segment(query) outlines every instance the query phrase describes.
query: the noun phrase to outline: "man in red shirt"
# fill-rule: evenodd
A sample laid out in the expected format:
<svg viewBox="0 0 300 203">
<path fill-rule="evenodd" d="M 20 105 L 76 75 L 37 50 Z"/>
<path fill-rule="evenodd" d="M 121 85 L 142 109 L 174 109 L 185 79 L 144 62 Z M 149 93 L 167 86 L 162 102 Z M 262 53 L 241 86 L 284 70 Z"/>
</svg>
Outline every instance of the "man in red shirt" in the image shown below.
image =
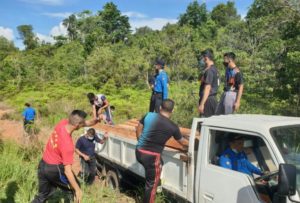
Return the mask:
<svg viewBox="0 0 300 203">
<path fill-rule="evenodd" d="M 84 111 L 79 110 L 75 110 L 70 114 L 69 119 L 64 119 L 59 122 L 56 126 L 49 139 L 44 150 L 43 157 L 39 164 L 38 169 L 38 178 L 39 186 L 38 193 L 32 203 L 44 203 L 53 193 L 57 187 L 69 193 L 71 192 L 74 196 L 75 202 L 80 203 L 82 196 L 82 192 L 78 183 L 72 171 L 73 158 L 74 152 L 74 144 L 71 136 L 73 132 L 85 126 L 90 126 L 95 124 L 98 122 L 95 119 L 87 121 L 85 119 L 87 115 Z"/>
</svg>

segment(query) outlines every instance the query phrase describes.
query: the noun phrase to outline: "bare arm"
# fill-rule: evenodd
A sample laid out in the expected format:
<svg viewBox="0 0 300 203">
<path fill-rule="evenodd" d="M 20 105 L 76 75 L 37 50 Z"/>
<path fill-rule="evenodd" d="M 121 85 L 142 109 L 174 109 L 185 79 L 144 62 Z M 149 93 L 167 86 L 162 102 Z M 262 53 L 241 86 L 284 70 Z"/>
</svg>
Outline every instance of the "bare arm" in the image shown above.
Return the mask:
<svg viewBox="0 0 300 203">
<path fill-rule="evenodd" d="M 183 137 L 181 139 L 177 140 L 178 143 L 183 146 L 184 150 L 187 150 L 188 148 L 188 140 Z"/>
<path fill-rule="evenodd" d="M 242 83 L 240 86 L 239 84 L 239 88 L 237 96 L 236 102 L 240 102 L 243 92 L 244 86 Z"/>
<path fill-rule="evenodd" d="M 206 84 L 204 90 L 203 96 L 201 100 L 201 102 L 198 109 L 200 113 L 203 113 L 204 111 L 204 105 L 209 95 L 211 89 L 211 85 L 210 84 Z"/>
<path fill-rule="evenodd" d="M 75 151 L 78 155 L 82 157 L 86 160 L 87 159 L 89 159 L 89 156 L 83 153 L 78 149 L 76 147 Z"/>
<path fill-rule="evenodd" d="M 93 111 L 92 110 L 93 114 L 93 118 L 96 119 L 97 118 L 96 105 L 92 105 Z"/>
<path fill-rule="evenodd" d="M 98 121 L 100 122 L 98 119 L 94 118 L 93 119 L 87 120 L 85 122 L 84 126 L 87 127 L 95 125 Z"/>
<path fill-rule="evenodd" d="M 81 203 L 82 193 L 82 192 L 79 186 L 76 181 L 71 168 L 71 165 L 65 165 L 64 168 L 65 174 L 71 186 L 75 191 L 75 195 L 76 201 L 77 203 Z"/>
<path fill-rule="evenodd" d="M 104 103 L 104 107 L 103 105 L 100 109 L 104 109 L 108 107 L 109 105 L 109 103 L 107 99 L 106 99 L 102 102 Z"/>
<path fill-rule="evenodd" d="M 244 86 L 245 85 L 241 84 L 240 83 L 239 88 L 237 95 L 236 101 L 234 105 L 234 109 L 236 112 L 239 108 L 240 106 L 240 102 L 243 92 Z"/>
<path fill-rule="evenodd" d="M 140 123 L 139 124 L 136 129 L 136 138 L 138 139 L 142 133 L 143 129 L 144 126 Z"/>
</svg>

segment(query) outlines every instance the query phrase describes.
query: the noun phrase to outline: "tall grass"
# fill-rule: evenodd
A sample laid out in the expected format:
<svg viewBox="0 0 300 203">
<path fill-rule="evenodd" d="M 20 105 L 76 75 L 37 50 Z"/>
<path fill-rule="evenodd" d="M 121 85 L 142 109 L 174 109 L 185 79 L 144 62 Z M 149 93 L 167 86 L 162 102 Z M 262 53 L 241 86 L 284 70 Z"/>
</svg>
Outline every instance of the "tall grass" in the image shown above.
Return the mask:
<svg viewBox="0 0 300 203">
<path fill-rule="evenodd" d="M 32 201 L 37 191 L 38 186 L 37 171 L 38 162 L 41 158 L 42 150 L 42 146 L 40 145 L 23 148 L 12 142 L 5 142 L 1 141 L 0 146 L 0 161 L 1 165 L 0 170 L 0 203 L 27 203 Z M 119 194 L 109 188 L 103 187 L 97 182 L 92 186 L 86 186 L 82 183 L 82 189 L 84 194 L 83 199 L 83 203 L 92 203 L 105 202 L 110 203 L 125 202 L 134 202 L 134 200 L 122 194 Z M 65 202 L 65 197 L 64 193 L 58 190 L 48 203 L 56 203 Z"/>
</svg>

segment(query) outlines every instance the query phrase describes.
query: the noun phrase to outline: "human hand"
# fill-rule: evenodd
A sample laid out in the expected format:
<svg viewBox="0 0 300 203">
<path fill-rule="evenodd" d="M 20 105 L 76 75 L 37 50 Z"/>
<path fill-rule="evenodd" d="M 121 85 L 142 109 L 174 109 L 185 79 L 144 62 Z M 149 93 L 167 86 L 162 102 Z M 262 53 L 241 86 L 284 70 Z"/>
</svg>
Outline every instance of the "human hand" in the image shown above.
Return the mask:
<svg viewBox="0 0 300 203">
<path fill-rule="evenodd" d="M 81 189 L 78 189 L 75 191 L 74 200 L 76 203 L 81 203 L 82 201 L 81 202 L 82 198 L 82 194 L 83 196 Z"/>
<path fill-rule="evenodd" d="M 103 136 L 105 140 L 106 139 L 109 137 L 108 132 L 105 132 Z"/>
<path fill-rule="evenodd" d="M 234 111 L 238 111 L 238 110 L 240 106 L 240 102 L 238 100 L 237 103 L 236 101 L 234 105 L 233 108 L 234 106 Z"/>
<path fill-rule="evenodd" d="M 83 156 L 83 157 L 85 161 L 91 160 L 90 159 L 90 157 L 86 155 Z"/>
<path fill-rule="evenodd" d="M 202 104 L 200 104 L 198 108 L 198 112 L 200 113 L 204 113 L 204 105 Z"/>
</svg>

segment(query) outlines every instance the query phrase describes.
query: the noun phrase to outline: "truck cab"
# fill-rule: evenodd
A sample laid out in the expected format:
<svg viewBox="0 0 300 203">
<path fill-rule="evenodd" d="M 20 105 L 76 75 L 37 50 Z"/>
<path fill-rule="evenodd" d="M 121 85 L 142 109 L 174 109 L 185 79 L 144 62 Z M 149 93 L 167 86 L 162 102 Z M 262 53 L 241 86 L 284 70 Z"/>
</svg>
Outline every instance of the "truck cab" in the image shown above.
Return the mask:
<svg viewBox="0 0 300 203">
<path fill-rule="evenodd" d="M 208 118 L 195 118 L 193 124 L 189 143 L 190 143 L 189 149 L 190 161 L 189 169 L 188 186 L 193 187 L 188 189 L 188 197 L 189 201 L 198 203 L 221 202 L 253 203 L 262 202 L 287 203 L 299 201 L 300 183 L 300 118 L 276 116 L 252 115 L 227 115 L 225 116 L 215 116 Z M 230 136 L 241 135 L 244 139 L 244 152 L 251 163 L 258 168 L 265 172 L 261 177 L 254 174 L 249 175 L 241 172 L 221 167 L 219 162 L 221 154 L 229 147 Z M 199 145 L 193 140 L 200 133 Z M 285 168 L 293 167 L 292 172 Z M 284 191 L 287 187 L 291 190 Z"/>
</svg>

